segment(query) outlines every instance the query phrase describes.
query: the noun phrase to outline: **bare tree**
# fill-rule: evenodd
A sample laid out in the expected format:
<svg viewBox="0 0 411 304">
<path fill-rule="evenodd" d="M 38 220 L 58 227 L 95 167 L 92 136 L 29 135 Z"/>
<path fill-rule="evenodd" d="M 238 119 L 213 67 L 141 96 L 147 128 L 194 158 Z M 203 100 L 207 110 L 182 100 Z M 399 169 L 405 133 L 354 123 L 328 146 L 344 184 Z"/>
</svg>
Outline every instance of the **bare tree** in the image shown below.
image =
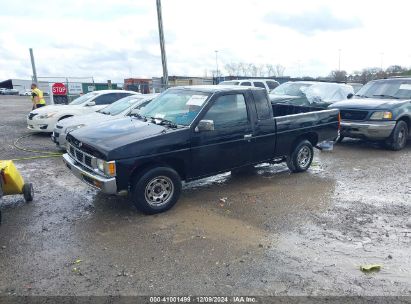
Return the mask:
<svg viewBox="0 0 411 304">
<path fill-rule="evenodd" d="M 285 67 L 280 64 L 276 64 L 278 65 L 275 65 L 275 69 L 276 75 L 274 76 L 278 76 L 280 77 L 284 76 Z"/>
<path fill-rule="evenodd" d="M 251 63 L 250 62 L 249 67 L 250 75 L 254 77 L 257 77 L 258 73 L 258 69 L 257 66 Z"/>
<path fill-rule="evenodd" d="M 260 77 L 264 77 L 265 75 L 265 66 L 264 64 L 260 64 L 257 66 L 258 70 L 258 74 Z"/>
<path fill-rule="evenodd" d="M 226 64 L 224 67 L 227 72 L 229 76 L 231 76 L 235 75 L 237 68 L 235 63 L 228 63 L 230 64 Z"/>
<path fill-rule="evenodd" d="M 266 64 L 267 76 L 277 76 L 275 72 L 275 69 L 273 65 L 271 64 Z"/>
<path fill-rule="evenodd" d="M 342 71 L 338 70 L 335 70 L 331 72 L 329 76 L 333 81 L 338 82 L 346 82 L 347 80 L 347 72 L 343 70 Z"/>
</svg>

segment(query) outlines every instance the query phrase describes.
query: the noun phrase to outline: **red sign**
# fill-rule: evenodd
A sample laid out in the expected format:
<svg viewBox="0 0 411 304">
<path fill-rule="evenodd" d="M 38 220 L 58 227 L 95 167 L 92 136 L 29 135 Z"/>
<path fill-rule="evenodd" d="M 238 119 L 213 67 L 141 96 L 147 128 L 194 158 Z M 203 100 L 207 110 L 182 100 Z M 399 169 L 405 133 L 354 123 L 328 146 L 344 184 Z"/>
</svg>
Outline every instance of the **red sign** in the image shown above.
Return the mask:
<svg viewBox="0 0 411 304">
<path fill-rule="evenodd" d="M 63 83 L 54 83 L 52 86 L 52 91 L 53 95 L 67 95 L 67 89 Z"/>
</svg>

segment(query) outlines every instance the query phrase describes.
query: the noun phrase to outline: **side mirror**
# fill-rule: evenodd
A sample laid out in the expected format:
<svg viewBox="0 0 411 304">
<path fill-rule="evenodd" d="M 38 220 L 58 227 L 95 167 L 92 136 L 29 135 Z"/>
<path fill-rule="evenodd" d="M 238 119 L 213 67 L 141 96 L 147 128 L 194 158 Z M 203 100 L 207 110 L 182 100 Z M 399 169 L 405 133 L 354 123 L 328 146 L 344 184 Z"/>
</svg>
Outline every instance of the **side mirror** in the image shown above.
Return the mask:
<svg viewBox="0 0 411 304">
<path fill-rule="evenodd" d="M 214 121 L 212 120 L 200 120 L 196 128 L 195 127 L 195 132 L 199 133 L 200 132 L 209 131 L 213 131 L 214 129 Z"/>
<path fill-rule="evenodd" d="M 87 103 L 87 106 L 95 106 L 96 105 L 95 101 L 91 101 Z"/>
<path fill-rule="evenodd" d="M 350 93 L 347 95 L 347 99 L 351 99 L 354 95 L 355 94 Z"/>
</svg>

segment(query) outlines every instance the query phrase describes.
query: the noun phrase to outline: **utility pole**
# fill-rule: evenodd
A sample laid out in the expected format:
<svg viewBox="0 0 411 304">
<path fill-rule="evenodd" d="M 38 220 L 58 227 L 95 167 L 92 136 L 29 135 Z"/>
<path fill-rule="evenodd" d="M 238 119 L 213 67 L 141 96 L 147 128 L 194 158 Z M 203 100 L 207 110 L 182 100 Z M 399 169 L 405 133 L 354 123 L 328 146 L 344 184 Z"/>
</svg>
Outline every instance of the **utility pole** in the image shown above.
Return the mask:
<svg viewBox="0 0 411 304">
<path fill-rule="evenodd" d="M 338 71 L 341 71 L 341 49 L 338 50 L 339 52 L 338 67 Z"/>
<path fill-rule="evenodd" d="M 36 71 L 35 63 L 34 59 L 33 50 L 34 49 L 30 48 L 29 49 L 31 60 L 32 69 L 33 73 L 33 78 L 34 84 L 35 82 L 38 86 L 37 72 Z"/>
<path fill-rule="evenodd" d="M 216 58 L 216 81 L 218 81 L 219 72 L 218 65 L 218 50 L 215 50 Z"/>
<path fill-rule="evenodd" d="M 168 87 L 168 75 L 167 66 L 166 55 L 164 39 L 163 27 L 162 16 L 161 4 L 161 0 L 156 0 L 157 8 L 158 22 L 159 36 L 160 42 L 161 54 L 163 73 L 163 84 L 166 90 Z"/>
</svg>

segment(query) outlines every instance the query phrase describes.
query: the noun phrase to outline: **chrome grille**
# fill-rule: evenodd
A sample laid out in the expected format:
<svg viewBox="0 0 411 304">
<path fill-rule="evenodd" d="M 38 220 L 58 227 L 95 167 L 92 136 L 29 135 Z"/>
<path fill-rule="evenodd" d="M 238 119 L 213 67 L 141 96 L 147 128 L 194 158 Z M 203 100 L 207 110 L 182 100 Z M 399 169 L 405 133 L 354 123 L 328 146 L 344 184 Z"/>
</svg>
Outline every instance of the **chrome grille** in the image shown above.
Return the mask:
<svg viewBox="0 0 411 304">
<path fill-rule="evenodd" d="M 340 110 L 341 118 L 345 120 L 365 120 L 368 114 L 368 111 L 354 110 Z"/>
<path fill-rule="evenodd" d="M 70 156 L 79 163 L 85 167 L 86 167 L 94 171 L 96 167 L 97 163 L 97 158 L 75 147 L 69 143 L 68 146 L 67 151 Z"/>
</svg>

